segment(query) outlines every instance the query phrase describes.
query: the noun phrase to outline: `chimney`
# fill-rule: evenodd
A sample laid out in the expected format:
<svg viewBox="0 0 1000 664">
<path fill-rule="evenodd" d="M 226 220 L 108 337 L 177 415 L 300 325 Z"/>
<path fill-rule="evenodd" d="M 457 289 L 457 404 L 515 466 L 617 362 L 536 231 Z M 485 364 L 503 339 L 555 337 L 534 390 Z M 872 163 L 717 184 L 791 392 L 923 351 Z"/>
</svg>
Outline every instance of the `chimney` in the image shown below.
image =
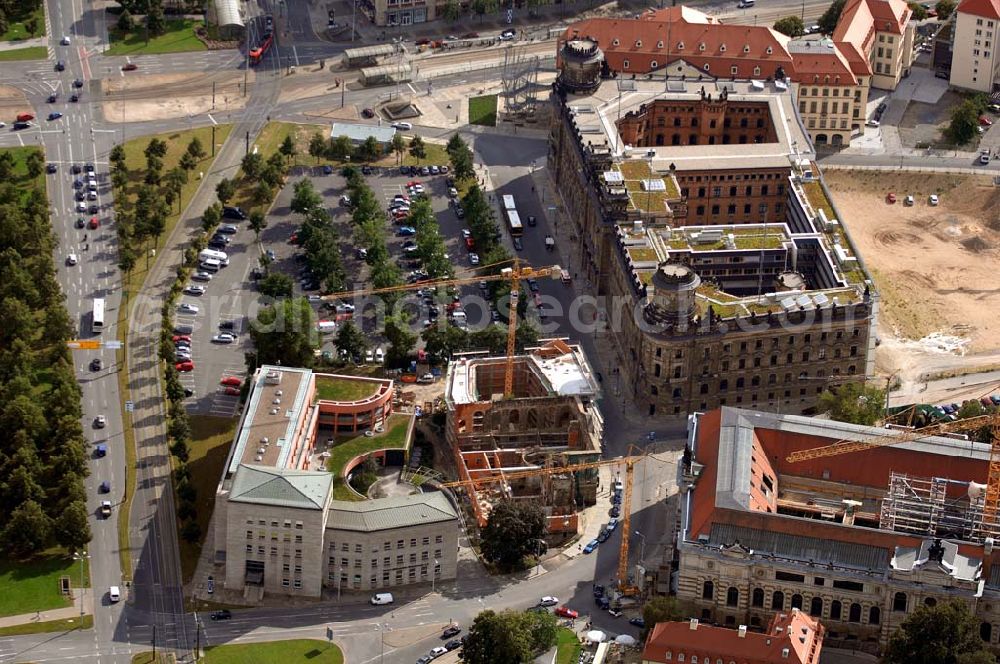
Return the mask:
<svg viewBox="0 0 1000 664">
<path fill-rule="evenodd" d="M 789 653 L 790 651 L 788 647 L 782 649 L 782 657 L 783 659 L 787 659 L 789 657 Z"/>
<path fill-rule="evenodd" d="M 747 630 L 747 626 L 745 625 L 740 625 L 738 629 L 738 637 L 741 638 L 745 638 L 746 636 Z"/>
<path fill-rule="evenodd" d="M 699 624 L 699 620 L 694 618 L 692 618 L 689 622 L 690 630 L 695 631 L 697 630 Z"/>
</svg>

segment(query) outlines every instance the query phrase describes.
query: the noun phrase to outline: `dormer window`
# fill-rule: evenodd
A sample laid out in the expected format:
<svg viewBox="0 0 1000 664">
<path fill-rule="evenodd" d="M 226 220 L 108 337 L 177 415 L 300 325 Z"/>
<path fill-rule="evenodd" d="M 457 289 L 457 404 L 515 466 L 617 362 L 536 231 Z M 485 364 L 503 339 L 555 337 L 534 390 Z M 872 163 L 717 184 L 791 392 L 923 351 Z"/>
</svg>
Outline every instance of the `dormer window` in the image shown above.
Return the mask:
<svg viewBox="0 0 1000 664">
<path fill-rule="evenodd" d="M 766 53 L 769 55 L 773 53 L 773 48 L 769 46 L 768 48 L 767 46 Z"/>
<path fill-rule="evenodd" d="M 664 42 L 661 40 L 657 42 L 657 49 L 662 49 L 664 46 Z"/>
<path fill-rule="evenodd" d="M 753 75 L 756 77 L 761 75 L 761 71 L 760 67 L 754 67 L 753 71 Z"/>
<path fill-rule="evenodd" d="M 613 40 L 612 45 L 615 46 L 619 46 L 620 44 L 620 42 L 617 38 Z"/>
<path fill-rule="evenodd" d="M 637 40 L 635 43 L 635 48 L 641 48 L 642 46 L 642 42 L 641 40 Z"/>
<path fill-rule="evenodd" d="M 652 60 L 650 63 L 650 68 L 652 69 L 656 69 L 658 68 L 658 64 L 656 60 Z"/>
<path fill-rule="evenodd" d="M 720 45 L 720 52 L 725 52 L 726 50 L 726 46 L 724 43 Z"/>
<path fill-rule="evenodd" d="M 750 47 L 749 45 L 745 45 L 743 49 L 744 54 L 745 53 L 749 53 L 750 51 Z"/>
<path fill-rule="evenodd" d="M 699 51 L 705 51 L 706 49 L 706 44 L 703 42 L 699 44 Z"/>
<path fill-rule="evenodd" d="M 706 72 L 710 70 L 710 64 L 706 62 L 703 68 Z"/>
<path fill-rule="evenodd" d="M 681 51 L 684 50 L 684 46 L 685 46 L 683 41 L 680 41 L 677 46 L 677 50 Z"/>
</svg>

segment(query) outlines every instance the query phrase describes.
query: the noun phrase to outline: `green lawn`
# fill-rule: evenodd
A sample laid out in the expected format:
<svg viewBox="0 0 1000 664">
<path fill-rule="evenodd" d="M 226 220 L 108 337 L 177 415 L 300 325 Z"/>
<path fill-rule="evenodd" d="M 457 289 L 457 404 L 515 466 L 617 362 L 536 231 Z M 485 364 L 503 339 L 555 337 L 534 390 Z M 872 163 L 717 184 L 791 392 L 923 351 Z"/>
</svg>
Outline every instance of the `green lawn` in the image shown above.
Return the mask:
<svg viewBox="0 0 1000 664">
<path fill-rule="evenodd" d="M 375 384 L 365 381 L 326 377 L 317 374 L 316 381 L 316 394 L 319 399 L 335 401 L 356 401 L 374 394 L 377 388 Z"/>
<path fill-rule="evenodd" d="M 60 632 L 64 632 L 77 629 L 91 629 L 93 626 L 93 616 L 88 614 L 81 617 L 41 622 L 34 622 L 0 628 L 0 637 L 28 634 Z"/>
<path fill-rule="evenodd" d="M 42 60 L 47 58 L 47 47 L 25 47 L 27 48 L 0 51 L 0 61 Z"/>
<path fill-rule="evenodd" d="M 332 450 L 326 467 L 339 478 L 344 466 L 350 459 L 362 454 L 382 449 L 393 449 L 402 448 L 406 443 L 405 439 L 408 427 L 410 416 L 402 414 L 394 414 L 389 418 L 385 432 L 369 437 L 362 435 L 339 442 Z"/>
<path fill-rule="evenodd" d="M 487 95 L 485 96 L 473 97 L 469 99 L 469 124 L 475 124 L 487 126 L 495 126 L 497 118 L 498 99 L 498 95 Z"/>
<path fill-rule="evenodd" d="M 445 144 L 430 143 L 425 140 L 424 143 L 426 155 L 424 158 L 417 158 L 409 154 L 407 142 L 407 151 L 404 152 L 402 165 L 415 166 L 446 165 L 450 165 L 450 159 L 447 153 Z M 384 159 L 380 164 L 395 164 L 395 153 L 388 155 L 392 162 L 386 162 Z"/>
<path fill-rule="evenodd" d="M 298 639 L 293 640 L 246 644 L 229 645 L 209 647 L 202 661 L 206 664 L 272 664 L 277 661 L 286 664 L 306 663 L 313 664 L 343 664 L 344 658 L 338 647 L 325 641 Z"/>
<path fill-rule="evenodd" d="M 136 654 L 132 657 L 131 664 L 171 664 L 171 661 L 168 655 L 161 652 L 156 653 L 155 658 L 151 651 L 147 651 Z"/>
<path fill-rule="evenodd" d="M 556 664 L 574 664 L 578 661 L 581 650 L 581 646 L 579 640 L 574 632 L 567 628 L 559 628 L 557 632 L 557 649 Z"/>
<path fill-rule="evenodd" d="M 52 553 L 48 555 L 40 556 L 28 561 L 18 561 L 4 560 L 0 561 L 0 588 L 5 589 L 0 595 L 0 616 L 18 615 L 33 612 L 72 606 L 71 600 L 60 593 L 59 579 L 68 575 L 72 589 L 78 588 L 81 580 L 81 565 L 70 556 Z M 89 583 L 88 566 L 83 564 L 83 581 L 85 588 Z"/>
<path fill-rule="evenodd" d="M 214 498 L 217 485 L 222 473 L 238 419 L 208 416 L 190 416 L 191 429 L 190 452 L 188 468 L 191 473 L 191 482 L 197 493 L 196 503 L 197 511 L 196 521 L 201 528 L 202 540 L 197 543 L 190 543 L 179 537 L 182 573 L 185 582 L 190 580 L 195 571 L 204 536 L 208 529 L 209 518 L 214 508 Z M 182 525 L 178 519 L 178 528 Z"/>
<path fill-rule="evenodd" d="M 28 12 L 23 12 L 24 5 L 15 2 L 10 4 L 15 12 L 8 17 L 8 28 L 6 32 L 0 34 L 0 41 L 16 41 L 45 36 L 45 28 L 44 7 L 40 2 L 36 8 Z M 28 33 L 25 27 L 25 22 L 33 17 L 37 22 L 38 28 L 36 34 L 32 35 Z M 46 49 L 42 46 L 43 58 Z"/>
<path fill-rule="evenodd" d="M 186 19 L 167 20 L 167 30 L 165 34 L 160 36 L 151 38 L 147 45 L 144 30 L 140 26 L 124 37 L 115 30 L 110 33 L 112 44 L 105 54 L 109 56 L 148 54 L 159 54 L 207 50 L 205 44 L 196 37 L 194 29 L 203 22 Z"/>
<path fill-rule="evenodd" d="M 43 173 L 32 180 L 28 176 L 27 165 L 27 158 L 30 153 L 39 151 L 39 148 L 33 147 L 12 147 L 8 148 L 0 148 L 1 152 L 8 152 L 12 154 L 14 161 L 13 173 L 14 181 L 23 199 L 28 196 L 33 188 L 40 188 L 44 193 L 46 190 L 46 175 Z"/>
</svg>

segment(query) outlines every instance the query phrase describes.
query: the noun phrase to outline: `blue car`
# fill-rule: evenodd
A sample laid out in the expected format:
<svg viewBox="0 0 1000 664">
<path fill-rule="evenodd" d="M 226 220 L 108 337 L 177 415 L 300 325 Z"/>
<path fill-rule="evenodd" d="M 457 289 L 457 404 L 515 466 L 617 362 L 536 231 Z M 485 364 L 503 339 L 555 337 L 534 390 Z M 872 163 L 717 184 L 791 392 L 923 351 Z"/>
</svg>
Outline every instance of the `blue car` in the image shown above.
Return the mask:
<svg viewBox="0 0 1000 664">
<path fill-rule="evenodd" d="M 600 542 L 596 539 L 592 539 L 583 549 L 583 553 L 587 554 L 591 553 L 598 548 Z"/>
<path fill-rule="evenodd" d="M 322 169 L 322 170 L 325 175 L 329 175 L 333 174 L 334 170 L 332 166 L 330 165 L 324 165 Z"/>
<path fill-rule="evenodd" d="M 411 236 L 415 235 L 415 228 L 408 226 L 401 226 L 397 231 L 397 236 Z"/>
<path fill-rule="evenodd" d="M 56 120 L 62 117 L 63 115 L 62 113 L 58 112 L 53 112 L 48 115 L 48 120 L 51 121 Z"/>
</svg>

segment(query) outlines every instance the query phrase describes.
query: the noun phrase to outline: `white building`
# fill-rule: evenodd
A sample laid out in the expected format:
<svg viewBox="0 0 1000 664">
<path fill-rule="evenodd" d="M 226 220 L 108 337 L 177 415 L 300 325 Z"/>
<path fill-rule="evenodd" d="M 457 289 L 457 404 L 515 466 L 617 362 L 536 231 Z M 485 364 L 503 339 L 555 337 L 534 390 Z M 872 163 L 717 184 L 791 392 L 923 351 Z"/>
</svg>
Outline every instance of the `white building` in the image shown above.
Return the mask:
<svg viewBox="0 0 1000 664">
<path fill-rule="evenodd" d="M 962 0 L 956 11 L 954 29 L 953 52 L 950 79 L 951 85 L 960 88 L 989 93 L 1000 87 L 1000 50 L 996 41 L 1000 36 L 1000 0 Z"/>
</svg>

